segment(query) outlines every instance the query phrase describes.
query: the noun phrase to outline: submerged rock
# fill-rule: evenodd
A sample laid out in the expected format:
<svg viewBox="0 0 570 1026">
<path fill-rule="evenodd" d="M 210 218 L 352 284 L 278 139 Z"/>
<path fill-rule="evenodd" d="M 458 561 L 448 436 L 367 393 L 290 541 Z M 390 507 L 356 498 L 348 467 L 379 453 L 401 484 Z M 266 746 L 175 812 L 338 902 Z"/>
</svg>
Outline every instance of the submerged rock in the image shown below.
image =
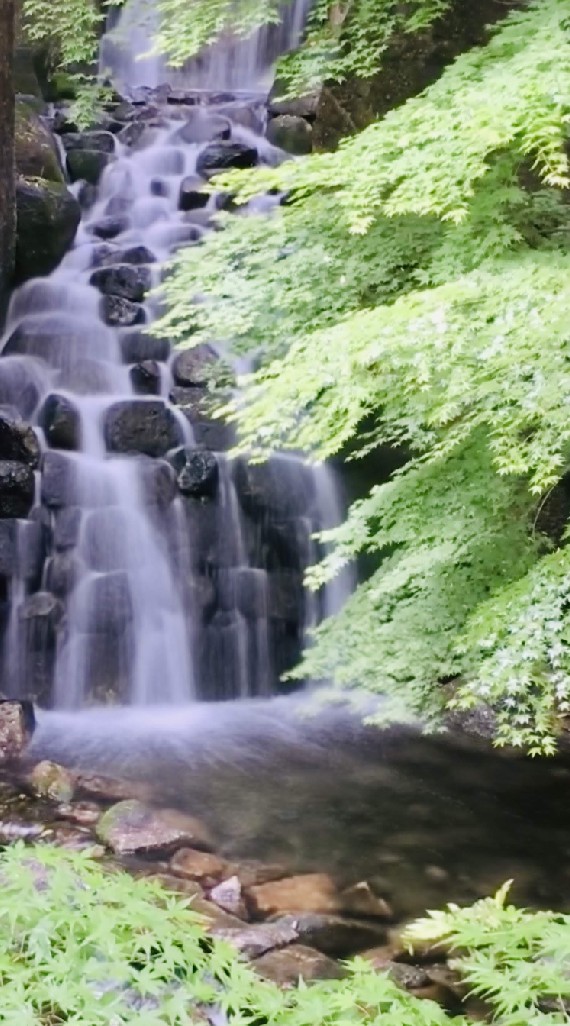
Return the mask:
<svg viewBox="0 0 570 1026">
<path fill-rule="evenodd" d="M 0 361 L 0 404 L 9 406 L 17 410 L 22 417 L 27 418 L 31 416 L 39 403 L 40 391 L 38 376 L 27 360 L 16 357 L 11 358 L 3 357 Z"/>
<path fill-rule="evenodd" d="M 302 943 L 334 957 L 344 958 L 364 949 L 383 943 L 387 936 L 386 926 L 376 920 L 346 918 L 342 916 L 311 913 L 303 913 L 293 918 L 298 936 Z"/>
<path fill-rule="evenodd" d="M 30 773 L 29 781 L 34 792 L 40 797 L 48 798 L 60 802 L 70 802 L 73 797 L 75 786 L 73 775 L 65 768 L 51 761 L 46 760 L 37 764 Z"/>
<path fill-rule="evenodd" d="M 54 450 L 45 452 L 42 461 L 41 496 L 43 504 L 55 509 L 64 506 L 69 502 L 73 501 L 74 484 L 73 467 L 69 457 L 60 452 Z"/>
<path fill-rule="evenodd" d="M 190 845 L 209 850 L 212 846 L 211 837 L 205 825 L 195 818 L 173 810 L 155 809 L 136 800 L 128 800 L 111 807 L 102 817 L 97 826 L 97 837 L 117 854 L 162 855 L 173 853 L 176 849 Z"/>
<path fill-rule="evenodd" d="M 180 429 L 171 410 L 161 400 L 140 400 L 117 402 L 108 408 L 105 419 L 104 434 L 108 450 L 112 452 L 134 452 L 156 457 L 165 455 L 180 439 Z"/>
<path fill-rule="evenodd" d="M 178 208 L 182 211 L 192 211 L 206 207 L 211 197 L 209 193 L 199 188 L 199 178 L 197 186 L 197 179 L 193 177 L 183 178 L 180 187 Z"/>
<path fill-rule="evenodd" d="M 211 930 L 214 936 L 228 942 L 244 956 L 252 959 L 261 957 L 267 952 L 284 947 L 299 940 L 299 936 L 296 926 L 296 919 L 290 915 L 270 923 L 255 924 L 230 928 L 223 927 L 219 928 L 215 927 Z"/>
<path fill-rule="evenodd" d="M 176 384 L 185 387 L 201 387 L 207 385 L 210 380 L 216 377 L 216 367 L 220 362 L 218 355 L 213 347 L 206 344 L 201 344 L 177 353 L 173 361 L 172 368 L 173 377 Z"/>
<path fill-rule="evenodd" d="M 207 887 L 214 886 L 224 878 L 228 869 L 228 863 L 217 855 L 188 848 L 180 848 L 170 860 L 170 869 L 174 874 L 183 878 L 194 880 Z"/>
<path fill-rule="evenodd" d="M 15 265 L 15 282 L 20 284 L 27 279 L 50 274 L 58 265 L 73 241 L 80 219 L 80 207 L 78 201 L 64 185 L 40 179 L 29 181 L 19 179 L 16 186 L 17 223 Z"/>
<path fill-rule="evenodd" d="M 30 466 L 17 461 L 0 460 L 0 518 L 25 518 L 29 513 L 34 503 L 35 485 L 34 473 Z"/>
</svg>

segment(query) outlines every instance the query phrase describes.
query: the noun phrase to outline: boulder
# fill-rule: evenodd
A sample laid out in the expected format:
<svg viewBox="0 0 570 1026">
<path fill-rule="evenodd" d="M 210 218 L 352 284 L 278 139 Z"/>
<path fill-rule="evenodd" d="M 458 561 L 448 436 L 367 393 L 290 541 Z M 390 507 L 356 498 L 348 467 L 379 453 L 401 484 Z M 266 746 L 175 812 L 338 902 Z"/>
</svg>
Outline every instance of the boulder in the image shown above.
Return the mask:
<svg viewBox="0 0 570 1026">
<path fill-rule="evenodd" d="M 107 131 L 102 131 L 88 131 L 80 133 L 69 132 L 64 135 L 62 142 L 65 150 L 68 154 L 73 151 L 83 150 L 98 151 L 110 155 L 114 154 L 115 150 L 115 142 L 113 134 Z"/>
<path fill-rule="evenodd" d="M 0 361 L 0 405 L 11 407 L 19 412 L 22 417 L 27 418 L 31 417 L 39 402 L 40 396 L 40 378 L 33 365 L 28 360 L 17 357 L 3 357 Z"/>
<path fill-rule="evenodd" d="M 169 358 L 171 350 L 170 342 L 165 339 L 156 338 L 145 332 L 138 330 L 122 332 L 119 341 L 123 362 L 128 364 L 135 363 L 141 363 L 149 360 L 153 361 L 166 362 Z"/>
<path fill-rule="evenodd" d="M 271 144 L 290 154 L 299 156 L 309 154 L 312 150 L 312 129 L 310 123 L 303 118 L 289 114 L 283 114 L 272 118 L 267 125 L 266 137 Z"/>
<path fill-rule="evenodd" d="M 268 952 L 253 962 L 253 967 L 256 973 L 283 988 L 296 987 L 301 979 L 306 982 L 318 979 L 339 979 L 345 975 L 345 971 L 341 964 L 313 948 L 298 944 L 292 944 L 283 949 Z"/>
<path fill-rule="evenodd" d="M 206 344 L 200 344 L 177 353 L 172 364 L 172 374 L 176 384 L 185 387 L 201 387 L 207 385 L 217 374 L 217 366 L 220 362 L 218 355 L 213 347 Z"/>
<path fill-rule="evenodd" d="M 157 361 L 151 360 L 146 360 L 132 366 L 129 372 L 129 376 L 134 394 L 153 395 L 160 395 L 161 389 L 161 375 L 160 366 Z"/>
<path fill-rule="evenodd" d="M 118 295 L 104 295 L 102 300 L 101 309 L 102 317 L 107 325 L 114 327 L 122 328 L 132 326 L 136 324 L 144 323 L 145 317 L 145 313 L 142 306 Z"/>
<path fill-rule="evenodd" d="M 142 121 L 133 121 L 122 128 L 117 135 L 118 141 L 123 145 L 129 147 L 134 147 L 143 142 L 143 136 L 148 135 L 149 138 L 152 138 L 152 133 L 149 129 L 147 124 Z"/>
<path fill-rule="evenodd" d="M 108 450 L 112 452 L 135 452 L 153 456 L 164 456 L 180 439 L 180 429 L 171 410 L 161 400 L 139 400 L 123 401 L 111 405 L 107 410 L 104 428 L 105 439 Z"/>
<path fill-rule="evenodd" d="M 231 136 L 231 123 L 227 118 L 217 114 L 209 114 L 200 109 L 193 110 L 190 116 L 181 127 L 176 130 L 173 137 L 174 143 L 182 143 L 186 145 L 207 143 L 217 140 L 229 140 Z"/>
<path fill-rule="evenodd" d="M 24 518 L 29 514 L 34 502 L 35 486 L 34 472 L 29 465 L 14 461 L 0 460 L 0 519 L 13 517 Z"/>
<path fill-rule="evenodd" d="M 195 818 L 174 810 L 162 809 L 155 809 L 135 799 L 131 799 L 112 806 L 99 820 L 96 831 L 98 838 L 118 855 L 145 855 L 162 856 L 174 853 L 179 848 L 191 845 L 206 850 L 211 849 L 212 841 L 206 826 Z"/>
<path fill-rule="evenodd" d="M 123 263 L 137 265 L 148 264 L 156 262 L 156 255 L 144 245 L 140 244 L 130 247 L 120 252 L 120 262 Z"/>
<path fill-rule="evenodd" d="M 16 186 L 17 225 L 15 263 L 15 281 L 19 284 L 30 278 L 50 274 L 57 266 L 72 244 L 81 216 L 79 202 L 64 185 L 40 179 L 29 181 L 18 179 Z"/>
<path fill-rule="evenodd" d="M 172 873 L 183 878 L 196 881 L 206 887 L 212 887 L 225 878 L 228 868 L 228 863 L 217 855 L 188 848 L 180 848 L 170 860 L 169 867 Z"/>
<path fill-rule="evenodd" d="M 229 119 L 235 125 L 237 125 L 257 134 L 262 134 L 264 121 L 264 109 L 262 104 L 251 105 L 239 103 L 232 103 L 221 106 L 217 108 L 217 113 Z"/>
<path fill-rule="evenodd" d="M 33 709 L 29 702 L 7 701 L 0 701 L 0 764 L 8 762 L 18 758 L 22 754 L 32 735 L 35 724 Z"/>
<path fill-rule="evenodd" d="M 15 158 L 17 174 L 25 178 L 39 178 L 63 185 L 64 177 L 55 143 L 51 133 L 37 113 L 26 103 L 17 98 L 15 106 Z"/>
<path fill-rule="evenodd" d="M 38 468 L 40 459 L 40 449 L 38 440 L 31 426 L 9 411 L 0 410 L 0 450 L 3 459 L 23 463 L 33 468 Z"/>
<path fill-rule="evenodd" d="M 202 498 L 211 498 L 217 490 L 219 471 L 218 463 L 214 454 L 209 451 L 184 447 L 180 447 L 167 455 L 168 459 L 177 471 L 177 480 L 180 491 L 185 495 Z"/>
<path fill-rule="evenodd" d="M 234 875 L 222 881 L 213 888 L 210 893 L 210 900 L 212 901 L 225 911 L 241 919 L 247 920 L 247 908 L 242 893 L 241 884 L 238 877 Z"/>
<path fill-rule="evenodd" d="M 102 267 L 94 271 L 90 279 L 90 284 L 100 290 L 103 294 L 108 295 L 122 297 L 135 302 L 142 302 L 146 294 L 150 290 L 152 282 L 150 269 L 145 265 L 137 265 L 129 263 L 123 263 L 114 265 Z"/>
<path fill-rule="evenodd" d="M 268 510 L 280 519 L 307 515 L 315 498 L 315 481 L 311 470 L 299 460 L 293 457 L 289 458 L 276 457 L 264 463 L 250 463 L 244 458 L 240 458 L 235 461 L 234 479 L 239 501 L 246 512 L 253 518 L 266 517 Z"/>
<path fill-rule="evenodd" d="M 46 399 L 39 414 L 39 422 L 44 431 L 47 443 L 53 448 L 68 450 L 76 450 L 80 447 L 81 433 L 81 425 L 79 412 L 77 408 L 67 396 L 55 393 L 51 393 Z"/>
<path fill-rule="evenodd" d="M 200 153 L 197 160 L 196 168 L 198 173 L 206 177 L 234 168 L 252 168 L 258 163 L 258 154 L 256 148 L 240 142 L 220 141 L 208 145 Z"/>
<path fill-rule="evenodd" d="M 74 777 L 68 770 L 54 762 L 43 760 L 35 766 L 29 776 L 29 782 L 35 794 L 40 797 L 54 800 L 58 802 L 70 802 L 73 797 L 75 786 Z"/>
<path fill-rule="evenodd" d="M 109 154 L 99 150 L 77 149 L 67 153 L 66 161 L 67 169 L 71 181 L 84 181 L 91 185 L 97 185 L 105 169 L 112 159 Z"/>
<path fill-rule="evenodd" d="M 197 185 L 197 180 L 193 177 L 187 177 L 182 180 L 180 187 L 178 207 L 182 211 L 192 211 L 206 207 L 211 197 L 209 193 L 200 189 Z"/>
<path fill-rule="evenodd" d="M 80 508 L 76 506 L 71 506 L 56 511 L 54 519 L 53 542 L 56 551 L 66 551 L 75 547 L 78 541 L 81 524 L 82 512 Z"/>
</svg>

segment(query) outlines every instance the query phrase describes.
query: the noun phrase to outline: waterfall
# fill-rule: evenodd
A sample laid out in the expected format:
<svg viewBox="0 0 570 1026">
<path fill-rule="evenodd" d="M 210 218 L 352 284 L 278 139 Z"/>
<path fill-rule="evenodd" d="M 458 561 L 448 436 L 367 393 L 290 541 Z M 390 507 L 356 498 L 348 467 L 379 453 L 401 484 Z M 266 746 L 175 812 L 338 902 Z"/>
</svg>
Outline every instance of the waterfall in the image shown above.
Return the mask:
<svg viewBox="0 0 570 1026">
<path fill-rule="evenodd" d="M 265 94 L 270 86 L 273 67 L 278 56 L 295 48 L 300 41 L 312 0 L 291 0 L 283 5 L 280 24 L 262 27 L 244 38 L 228 35 L 180 68 L 169 67 L 165 58 L 151 54 L 154 36 L 159 24 L 158 11 L 145 0 L 129 0 L 109 23 L 108 31 L 102 42 L 100 64 L 103 73 L 110 74 L 120 91 L 129 92 L 140 87 L 154 88 L 167 83 L 177 89 L 191 89 L 209 92 L 242 91 Z"/>
<path fill-rule="evenodd" d="M 201 413 L 206 368 L 232 358 L 215 343 L 179 353 L 147 330 L 160 306 L 160 265 L 179 245 L 199 245 L 222 198 L 201 192 L 205 157 L 232 154 L 252 165 L 285 159 L 264 137 L 260 99 L 201 98 L 170 104 L 156 95 L 150 104 L 127 108 L 126 128 L 106 137 L 108 160 L 97 187 L 76 183 L 83 212 L 73 247 L 50 277 L 30 280 L 15 291 L 7 315 L 0 362 L 0 411 L 16 433 L 23 430 L 19 416 L 32 421 L 41 449 L 30 518 L 0 519 L 0 610 L 2 690 L 66 710 L 112 701 L 143 706 L 203 700 L 262 698 L 279 692 L 281 675 L 297 662 L 311 627 L 339 609 L 353 585 L 348 570 L 315 596 L 303 588 L 304 571 L 323 554 L 316 534 L 340 521 L 339 489 L 332 468 L 310 466 L 298 455 L 277 455 L 261 466 L 228 457 L 229 430 Z M 262 32 L 247 42 L 225 41 L 201 65 L 216 77 L 225 68 L 243 83 L 267 66 L 273 54 Z M 298 37 L 305 7 L 296 2 L 280 38 L 280 48 Z M 251 201 L 251 213 L 263 214 L 279 197 Z M 135 17 L 130 3 L 121 18 Z M 151 65 L 137 65 L 144 78 Z M 133 49 L 142 44 L 133 31 Z"/>
</svg>

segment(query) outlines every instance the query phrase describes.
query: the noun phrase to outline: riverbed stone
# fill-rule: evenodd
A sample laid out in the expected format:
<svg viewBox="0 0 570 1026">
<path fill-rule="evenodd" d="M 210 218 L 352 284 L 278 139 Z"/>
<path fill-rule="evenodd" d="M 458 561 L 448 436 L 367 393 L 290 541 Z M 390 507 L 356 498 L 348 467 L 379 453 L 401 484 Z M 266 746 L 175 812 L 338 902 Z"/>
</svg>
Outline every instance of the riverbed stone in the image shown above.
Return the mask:
<svg viewBox="0 0 570 1026">
<path fill-rule="evenodd" d="M 143 307 L 137 303 L 118 295 L 113 294 L 103 295 L 101 306 L 101 310 L 102 316 L 106 324 L 112 327 L 124 328 L 138 324 L 143 323 L 145 319 L 145 313 Z"/>
<path fill-rule="evenodd" d="M 290 154 L 299 156 L 309 154 L 312 150 L 312 128 L 308 121 L 301 117 L 289 114 L 282 114 L 270 119 L 266 131 L 266 137 L 271 144 Z"/>
<path fill-rule="evenodd" d="M 7 460 L 0 460 L 0 519 L 7 518 L 25 518 L 29 513 L 33 505 L 35 490 L 35 482 L 33 470 L 30 466 L 20 462 Z"/>
<path fill-rule="evenodd" d="M 225 911 L 241 919 L 247 920 L 248 917 L 246 904 L 242 892 L 242 888 L 238 876 L 234 875 L 224 880 L 215 886 L 210 892 L 210 900 L 212 901 Z"/>
<path fill-rule="evenodd" d="M 242 955 L 246 958 L 253 959 L 261 957 L 267 952 L 278 949 L 295 942 L 299 939 L 295 917 L 288 916 L 269 923 L 242 925 L 230 928 L 224 927 L 214 927 L 211 932 L 216 937 L 229 943 Z"/>
<path fill-rule="evenodd" d="M 46 398 L 39 414 L 39 422 L 44 431 L 47 443 L 54 448 L 68 450 L 76 450 L 80 447 L 81 425 L 79 411 L 72 401 L 65 395 L 53 393 Z"/>
<path fill-rule="evenodd" d="M 97 837 L 118 855 L 134 854 L 155 856 L 171 854 L 179 848 L 191 845 L 206 850 L 212 848 L 212 839 L 205 825 L 197 819 L 174 810 L 155 809 L 134 799 L 121 802 L 109 809 L 102 817 L 97 826 Z"/>
<path fill-rule="evenodd" d="M 286 878 L 255 886 L 249 889 L 248 897 L 258 915 L 267 916 L 275 913 L 308 911 L 313 912 L 336 913 L 341 908 L 336 884 L 327 873 L 310 873 Z"/>
<path fill-rule="evenodd" d="M 227 141 L 218 141 L 207 146 L 201 151 L 198 157 L 196 167 L 198 173 L 206 177 L 233 168 L 250 168 L 255 166 L 258 161 L 257 150 L 253 147 L 243 143 Z"/>
<path fill-rule="evenodd" d="M 304 912 L 294 917 L 295 926 L 300 942 L 333 957 L 343 958 L 367 948 L 381 944 L 386 940 L 387 934 L 386 926 L 380 920 L 370 919 L 362 919 L 319 913 Z"/>
<path fill-rule="evenodd" d="M 91 185 L 97 185 L 105 169 L 112 159 L 109 154 L 99 150 L 83 149 L 77 149 L 67 153 L 66 162 L 68 173 L 71 181 L 84 181 Z"/>
<path fill-rule="evenodd" d="M 60 804 L 56 810 L 56 814 L 59 818 L 83 827 L 90 827 L 95 825 L 102 815 L 102 811 L 96 803 L 90 802 L 71 802 L 67 801 Z M 73 782 L 75 787 L 75 779 Z"/>
<path fill-rule="evenodd" d="M 171 351 L 171 344 L 167 339 L 157 338 L 146 332 L 139 329 L 122 332 L 119 341 L 123 362 L 129 364 L 141 363 L 148 360 L 162 362 L 166 362 L 169 358 Z"/>
<path fill-rule="evenodd" d="M 104 433 L 107 449 L 112 452 L 134 452 L 156 457 L 165 455 L 180 439 L 180 428 L 171 410 L 161 400 L 140 400 L 121 401 L 111 405 L 106 412 Z"/>
<path fill-rule="evenodd" d="M 292 944 L 282 949 L 268 952 L 254 961 L 252 966 L 256 973 L 283 988 L 295 987 L 301 979 L 306 982 L 318 979 L 339 979 L 345 975 L 345 971 L 340 963 L 313 948 L 298 944 Z"/>
<path fill-rule="evenodd" d="M 131 246 L 124 250 L 120 251 L 119 261 L 122 263 L 136 265 L 142 265 L 155 263 L 157 259 L 156 255 L 144 245 L 139 244 Z"/>
<path fill-rule="evenodd" d="M 100 268 L 94 271 L 90 279 L 90 284 L 100 290 L 103 294 L 123 297 L 134 302 L 141 302 L 151 287 L 151 271 L 145 264 L 138 265 L 127 263 L 121 263 Z"/>
<path fill-rule="evenodd" d="M 204 852 L 186 847 L 178 850 L 171 859 L 169 865 L 171 872 L 178 876 L 199 882 L 202 886 L 212 887 L 224 879 L 228 871 L 228 863 L 214 853 Z"/>
<path fill-rule="evenodd" d="M 27 279 L 50 274 L 57 266 L 73 242 L 81 214 L 79 202 L 63 184 L 48 181 L 40 178 L 30 181 L 20 178 L 16 184 L 17 225 L 15 261 L 15 283 L 20 284 Z"/>
<path fill-rule="evenodd" d="M 112 804 L 136 798 L 141 801 L 147 800 L 149 796 L 149 787 L 140 781 L 134 781 L 98 774 L 78 773 L 76 778 L 77 794 L 87 799 L 94 799 L 101 804 Z"/>
<path fill-rule="evenodd" d="M 34 767 L 29 776 L 29 782 L 34 792 L 37 796 L 54 800 L 58 802 L 70 802 L 73 797 L 75 786 L 73 774 L 63 766 L 48 760 L 43 760 Z"/>
<path fill-rule="evenodd" d="M 33 468 L 37 468 L 40 460 L 40 449 L 37 437 L 31 426 L 23 421 L 19 416 L 7 410 L 0 409 L 0 450 L 3 459 L 21 462 Z"/>
<path fill-rule="evenodd" d="M 0 701 L 0 764 L 16 759 L 21 755 L 29 741 L 33 730 L 33 723 L 26 712 L 24 703 L 16 701 Z"/>
</svg>

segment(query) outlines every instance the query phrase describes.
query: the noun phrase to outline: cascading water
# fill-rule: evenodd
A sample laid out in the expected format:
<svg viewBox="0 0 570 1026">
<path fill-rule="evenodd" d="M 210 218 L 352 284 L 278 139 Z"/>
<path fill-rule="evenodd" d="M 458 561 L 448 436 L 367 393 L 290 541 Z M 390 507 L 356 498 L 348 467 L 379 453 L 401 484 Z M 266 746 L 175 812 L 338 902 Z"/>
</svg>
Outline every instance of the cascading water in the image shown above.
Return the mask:
<svg viewBox="0 0 570 1026">
<path fill-rule="evenodd" d="M 15 292 L 9 309 L 0 364 L 0 397 L 35 424 L 44 450 L 30 521 L 17 520 L 18 530 L 34 529 L 37 557 L 31 570 L 19 556 L 10 568 L 3 641 L 4 690 L 66 709 L 114 699 L 129 704 L 179 704 L 192 699 L 241 698 L 274 694 L 281 674 L 297 660 L 309 629 L 324 615 L 337 611 L 352 585 L 348 573 L 315 598 L 303 591 L 303 571 L 320 554 L 313 533 L 336 523 L 339 516 L 338 492 L 331 469 L 307 467 L 299 457 L 278 456 L 262 467 L 226 458 L 227 431 L 199 413 L 207 370 L 221 359 L 216 346 L 202 346 L 173 357 L 168 342 L 145 332 L 159 301 L 149 290 L 160 283 L 160 264 L 177 246 L 199 244 L 222 198 L 200 192 L 206 160 L 234 156 L 250 165 L 280 161 L 284 155 L 243 123 L 263 125 L 262 105 L 256 96 L 215 104 L 193 95 L 184 103 L 132 107 L 97 188 L 76 185 L 84 210 L 74 246 L 50 278 L 31 280 Z M 215 60 L 226 61 L 224 44 Z"/>
</svg>

